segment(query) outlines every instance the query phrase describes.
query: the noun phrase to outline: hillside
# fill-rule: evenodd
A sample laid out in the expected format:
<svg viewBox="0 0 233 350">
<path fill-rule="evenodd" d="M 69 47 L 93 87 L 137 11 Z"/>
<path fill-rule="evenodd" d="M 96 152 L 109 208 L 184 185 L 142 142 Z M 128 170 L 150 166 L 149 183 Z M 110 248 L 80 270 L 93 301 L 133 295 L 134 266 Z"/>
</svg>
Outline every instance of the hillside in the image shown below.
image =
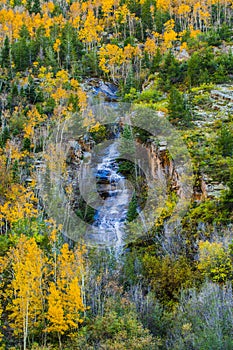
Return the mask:
<svg viewBox="0 0 233 350">
<path fill-rule="evenodd" d="M 2 0 L 0 4 L 0 294 L 0 349 L 47 350 L 51 349 L 162 350 L 218 350 L 233 349 L 232 315 L 233 243 L 233 33 L 233 2 L 229 0 L 79 0 Z"/>
</svg>

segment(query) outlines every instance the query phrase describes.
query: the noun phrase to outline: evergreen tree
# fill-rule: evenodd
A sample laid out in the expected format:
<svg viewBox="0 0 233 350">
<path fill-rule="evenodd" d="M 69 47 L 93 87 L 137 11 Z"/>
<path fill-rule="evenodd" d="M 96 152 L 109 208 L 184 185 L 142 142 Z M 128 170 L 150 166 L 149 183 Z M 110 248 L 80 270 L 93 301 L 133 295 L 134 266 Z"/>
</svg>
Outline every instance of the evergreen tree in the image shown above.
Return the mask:
<svg viewBox="0 0 233 350">
<path fill-rule="evenodd" d="M 136 218 L 138 214 L 137 209 L 137 201 L 135 193 L 134 193 L 132 198 L 129 204 L 127 215 L 127 221 L 131 222 L 132 221 Z"/>
<path fill-rule="evenodd" d="M 179 62 L 178 62 L 170 50 L 166 55 L 164 61 L 160 66 L 159 76 L 160 80 L 160 85 L 165 91 L 169 91 L 170 89 L 174 84 L 182 81 L 182 79 Z"/>
<path fill-rule="evenodd" d="M 30 53 L 29 46 L 30 35 L 26 25 L 23 25 L 19 33 L 20 37 L 20 39 L 13 44 L 12 47 L 12 54 L 16 68 L 19 71 L 26 70 L 30 65 L 31 61 L 31 57 Z"/>
<path fill-rule="evenodd" d="M 153 58 L 151 65 L 151 73 L 154 73 L 158 71 L 162 60 L 162 55 L 159 48 L 158 48 L 154 57 Z"/>
<path fill-rule="evenodd" d="M 129 93 L 131 89 L 131 88 L 135 87 L 136 83 L 135 79 L 132 64 L 127 75 L 126 80 L 126 81 L 123 87 L 124 91 L 124 93 Z"/>
<path fill-rule="evenodd" d="M 5 126 L 1 134 L 0 135 L 0 147 L 4 147 L 5 146 L 8 139 L 10 139 L 10 133 L 8 128 L 6 127 Z"/>
<path fill-rule="evenodd" d="M 70 23 L 67 23 L 62 30 L 61 42 L 60 55 L 60 59 L 65 65 L 66 69 L 70 69 L 72 65 L 73 62 L 76 62 L 82 57 L 83 53 L 83 46 L 81 42 L 79 41 L 76 30 L 72 27 Z"/>
<path fill-rule="evenodd" d="M 200 76 L 199 78 L 200 73 L 201 59 L 198 53 L 196 51 L 191 57 L 188 62 L 188 70 L 187 72 L 189 84 L 192 86 L 198 85 L 200 80 Z"/>
<path fill-rule="evenodd" d="M 230 178 L 228 183 L 227 184 L 228 188 L 225 195 L 224 199 L 224 203 L 228 208 L 231 214 L 233 211 L 233 166 L 230 170 Z"/>
<path fill-rule="evenodd" d="M 183 94 L 179 92 L 179 90 L 174 87 L 171 90 L 169 98 L 168 108 L 168 112 L 169 120 L 177 124 L 188 126 L 189 126 L 191 119 L 191 114 L 189 109 L 188 104 Z"/>
<path fill-rule="evenodd" d="M 9 38 L 10 37 L 6 36 L 1 53 L 1 66 L 4 68 L 10 68 L 10 62 L 11 64 L 10 55 L 10 45 Z"/>
<path fill-rule="evenodd" d="M 120 145 L 119 149 L 120 151 L 120 155 L 121 163 L 120 161 L 119 171 L 124 174 L 131 174 L 131 176 L 134 172 L 136 177 L 136 152 L 133 133 L 132 129 L 130 125 L 125 125 L 120 140 Z"/>
<path fill-rule="evenodd" d="M 33 4 L 31 8 L 31 13 L 36 13 L 34 14 L 41 13 L 41 11 L 40 0 L 34 0 Z"/>
<path fill-rule="evenodd" d="M 216 71 L 216 63 L 214 59 L 214 55 L 212 51 L 205 48 L 198 52 L 195 52 L 191 57 L 188 62 L 188 67 L 187 72 L 188 80 L 191 86 L 197 86 L 200 84 L 204 83 L 208 83 L 212 80 L 214 75 Z"/>
<path fill-rule="evenodd" d="M 225 66 L 222 64 L 220 64 L 214 75 L 214 81 L 217 83 L 223 83 L 227 81 L 228 80 L 227 78 L 227 74 L 228 76 Z"/>
<path fill-rule="evenodd" d="M 148 29 L 152 30 L 153 28 L 153 21 L 152 16 L 150 10 L 150 9 L 153 4 L 155 7 L 155 1 L 153 0 L 145 0 L 142 5 L 141 16 L 145 32 Z"/>
<path fill-rule="evenodd" d="M 226 156 L 232 157 L 233 155 L 233 132 L 228 128 L 224 125 L 223 125 L 220 131 L 218 138 L 218 145 L 222 154 L 223 157 L 228 157 Z"/>
<path fill-rule="evenodd" d="M 130 156 L 130 159 L 135 156 L 135 149 L 133 133 L 131 128 L 129 125 L 125 125 L 124 128 L 121 139 L 120 140 L 120 155 L 123 159 L 125 155 L 127 160 Z"/>
</svg>

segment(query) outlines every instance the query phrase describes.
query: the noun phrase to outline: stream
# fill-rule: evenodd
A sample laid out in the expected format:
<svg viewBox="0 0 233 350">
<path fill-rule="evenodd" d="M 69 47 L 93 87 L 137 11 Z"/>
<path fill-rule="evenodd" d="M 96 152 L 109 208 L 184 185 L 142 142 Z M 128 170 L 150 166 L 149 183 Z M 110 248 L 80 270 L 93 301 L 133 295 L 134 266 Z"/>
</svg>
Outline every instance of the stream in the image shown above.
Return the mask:
<svg viewBox="0 0 233 350">
<path fill-rule="evenodd" d="M 96 210 L 91 231 L 86 234 L 94 244 L 106 247 L 114 247 L 115 251 L 120 251 L 124 244 L 125 226 L 129 204 L 132 197 L 133 191 L 131 184 L 123 175 L 119 173 L 119 166 L 116 159 L 119 157 L 119 135 L 118 133 L 109 145 L 96 155 L 94 151 L 93 157 L 94 161 L 91 165 L 92 172 L 94 173 L 96 181 L 96 188 L 98 193 L 102 200 L 102 204 Z M 117 87 L 113 84 L 100 80 L 88 79 L 83 86 L 88 95 L 90 105 L 103 102 L 106 104 L 112 105 L 112 101 L 117 101 Z"/>
<path fill-rule="evenodd" d="M 125 221 L 127 216 L 128 206 L 131 199 L 133 190 L 129 182 L 125 179 L 123 175 L 118 172 L 119 168 L 116 160 L 119 155 L 118 147 L 119 143 L 118 139 L 115 139 L 112 144 L 103 150 L 101 154 L 98 155 L 96 168 L 94 169 L 95 173 L 98 193 L 104 200 L 102 206 L 97 209 L 94 220 L 93 226 L 97 229 L 98 235 L 97 239 L 99 244 L 103 244 L 106 246 L 112 246 L 119 248 L 123 245 L 124 237 L 124 229 Z"/>
</svg>

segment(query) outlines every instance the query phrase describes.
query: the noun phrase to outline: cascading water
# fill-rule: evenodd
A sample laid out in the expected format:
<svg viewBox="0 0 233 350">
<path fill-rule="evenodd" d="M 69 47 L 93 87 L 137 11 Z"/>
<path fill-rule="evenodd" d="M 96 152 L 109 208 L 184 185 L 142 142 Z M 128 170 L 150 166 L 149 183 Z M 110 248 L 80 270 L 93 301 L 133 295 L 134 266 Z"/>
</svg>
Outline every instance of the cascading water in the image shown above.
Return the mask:
<svg viewBox="0 0 233 350">
<path fill-rule="evenodd" d="M 129 204 L 133 193 L 133 189 L 129 181 L 126 180 L 123 175 L 118 172 L 119 168 L 118 164 L 116 160 L 119 156 L 119 152 L 118 148 L 119 144 L 119 138 L 116 137 L 111 144 L 102 151 L 97 158 L 96 167 L 92 169 L 96 176 L 97 188 L 98 193 L 104 200 L 101 206 L 97 207 L 93 225 L 95 229 L 90 231 L 90 241 L 100 246 L 109 247 L 113 247 L 119 252 L 121 247 L 124 245 L 125 225 Z M 112 84 L 100 81 L 99 80 L 95 86 L 90 85 L 90 80 L 82 86 L 87 90 L 90 105 L 95 104 L 97 98 L 98 102 L 104 99 L 104 103 L 112 106 L 113 109 L 117 107 L 113 101 L 117 101 L 117 87 Z"/>
<path fill-rule="evenodd" d="M 118 171 L 118 165 L 116 160 L 119 155 L 118 146 L 118 140 L 116 139 L 111 145 L 104 150 L 104 154 L 101 155 L 96 169 L 97 189 L 101 197 L 104 198 L 104 204 L 99 208 L 97 210 L 95 217 L 94 225 L 98 230 L 98 241 L 106 246 L 115 246 L 117 249 L 123 245 L 124 229 L 124 223 L 126 219 L 128 207 L 133 191 L 129 183 Z"/>
</svg>

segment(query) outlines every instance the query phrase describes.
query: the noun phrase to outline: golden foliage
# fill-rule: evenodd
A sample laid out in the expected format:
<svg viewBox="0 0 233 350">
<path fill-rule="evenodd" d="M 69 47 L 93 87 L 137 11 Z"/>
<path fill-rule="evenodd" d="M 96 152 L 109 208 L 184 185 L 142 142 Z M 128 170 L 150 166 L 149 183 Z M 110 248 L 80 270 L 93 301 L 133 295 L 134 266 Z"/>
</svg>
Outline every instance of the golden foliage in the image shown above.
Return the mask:
<svg viewBox="0 0 233 350">
<path fill-rule="evenodd" d="M 210 278 L 215 282 L 223 282 L 230 278 L 232 274 L 232 262 L 230 258 L 230 255 L 226 248 L 225 249 L 222 243 L 204 241 L 200 241 L 199 246 L 199 259 L 198 268 L 202 273 L 206 277 Z"/>
<path fill-rule="evenodd" d="M 31 238 L 21 235 L 18 239 L 15 247 L 11 248 L 6 257 L 0 259 L 0 273 L 7 271 L 11 277 L 4 293 L 7 313 L 9 314 L 9 321 L 15 335 L 23 336 L 25 350 L 28 336 L 34 332 L 37 328 L 43 326 L 43 332 L 54 332 L 60 336 L 66 332 L 77 328 L 82 321 L 81 313 L 85 310 L 84 309 L 79 281 L 84 273 L 84 266 L 83 255 L 85 251 L 84 247 L 77 248 L 74 252 L 70 250 L 67 244 L 63 245 L 59 253 L 58 250 L 54 257 L 49 258 L 45 256 L 33 237 Z M 45 317 L 49 323 L 45 328 Z M 45 289 L 48 284 L 48 290 Z M 0 313 L 3 311 L 0 307 Z M 52 226 L 55 222 L 51 222 Z"/>
<path fill-rule="evenodd" d="M 0 218 L 3 226 L 3 220 L 11 225 L 21 219 L 37 217 L 38 211 L 35 206 L 37 199 L 34 194 L 33 190 L 30 188 L 26 188 L 22 185 L 16 184 L 11 184 L 6 194 L 4 204 L 0 205 Z"/>
<path fill-rule="evenodd" d="M 27 337 L 28 333 L 33 330 L 33 327 L 38 327 L 43 310 L 43 291 L 42 280 L 45 269 L 45 264 L 46 260 L 40 248 L 38 247 L 34 238 L 29 238 L 29 239 L 22 235 L 19 240 L 15 248 L 10 249 L 8 256 L 8 260 L 10 264 L 10 268 L 12 271 L 13 278 L 7 289 L 6 294 L 12 296 L 12 303 L 8 303 L 7 308 L 8 312 L 10 312 L 9 318 L 11 323 L 10 324 L 16 335 L 23 333 L 24 337 Z"/>
<path fill-rule="evenodd" d="M 70 251 L 67 243 L 62 246 L 59 256 L 53 258 L 52 265 L 56 264 L 56 274 L 54 277 L 54 282 L 50 283 L 48 299 L 48 309 L 47 318 L 49 322 L 47 329 L 48 332 L 55 332 L 62 334 L 70 328 L 77 328 L 78 324 L 82 322 L 80 315 L 84 308 L 81 296 L 81 291 L 79 283 L 79 279 L 81 278 L 81 274 L 83 262 L 82 257 L 82 250 L 77 249 L 75 252 Z"/>
</svg>

